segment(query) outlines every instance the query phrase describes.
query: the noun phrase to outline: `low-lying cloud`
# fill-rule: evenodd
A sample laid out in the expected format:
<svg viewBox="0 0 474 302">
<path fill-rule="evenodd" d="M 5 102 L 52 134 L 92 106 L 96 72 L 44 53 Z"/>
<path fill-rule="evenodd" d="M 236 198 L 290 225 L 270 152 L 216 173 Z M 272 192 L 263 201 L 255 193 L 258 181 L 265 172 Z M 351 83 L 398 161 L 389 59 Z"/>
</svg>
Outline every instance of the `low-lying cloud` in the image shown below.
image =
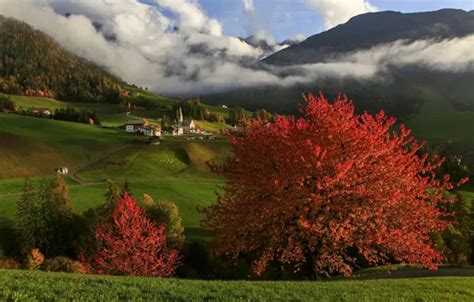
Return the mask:
<svg viewBox="0 0 474 302">
<path fill-rule="evenodd" d="M 167 95 L 188 95 L 223 91 L 227 89 L 267 85 L 290 86 L 299 83 L 313 82 L 326 77 L 348 77 L 358 79 L 376 78 L 387 71 L 389 66 L 420 65 L 430 69 L 456 71 L 473 70 L 474 56 L 472 49 L 474 35 L 463 38 L 440 41 L 422 40 L 413 42 L 399 41 L 356 52 L 340 54 L 321 63 L 284 67 L 260 66 L 258 70 L 252 65 L 269 54 L 269 50 L 258 43 L 247 42 L 242 39 L 224 35 L 220 21 L 208 16 L 195 0 L 157 0 L 154 6 L 134 1 L 106 0 L 68 2 L 51 0 L 0 1 L 0 14 L 20 19 L 45 32 L 57 40 L 62 46 L 78 55 L 105 67 L 128 82 L 143 86 Z M 265 32 L 256 32 L 255 39 L 266 41 L 274 51 L 288 46 L 278 44 L 273 37 Z M 243 1 L 244 9 L 255 9 L 252 1 Z"/>
<path fill-rule="evenodd" d="M 331 28 L 335 26 L 346 22 L 352 17 L 361 14 L 370 12 L 374 12 L 378 10 L 373 4 L 366 0 L 306 0 L 307 4 L 317 12 L 322 18 L 324 22 L 324 27 L 326 30 Z"/>
</svg>

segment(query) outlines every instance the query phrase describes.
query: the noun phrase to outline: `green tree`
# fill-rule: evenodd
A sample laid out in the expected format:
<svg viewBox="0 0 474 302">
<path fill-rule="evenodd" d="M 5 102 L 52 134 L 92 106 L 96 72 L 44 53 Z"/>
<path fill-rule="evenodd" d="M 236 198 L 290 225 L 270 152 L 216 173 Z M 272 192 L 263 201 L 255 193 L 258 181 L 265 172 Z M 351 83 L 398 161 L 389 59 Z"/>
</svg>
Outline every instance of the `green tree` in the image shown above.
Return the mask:
<svg viewBox="0 0 474 302">
<path fill-rule="evenodd" d="M 450 205 L 454 214 L 453 218 L 453 224 L 448 227 L 442 234 L 442 241 L 446 249 L 447 262 L 451 264 L 469 264 L 470 262 L 471 251 L 470 220 L 469 214 L 460 194 L 457 194 L 458 200 L 454 203 Z"/>
<path fill-rule="evenodd" d="M 131 192 L 130 185 L 127 179 L 125 179 L 122 189 L 121 194 L 122 199 L 124 195 L 124 193 L 128 193 L 128 195 L 133 197 L 132 190 Z"/>
<path fill-rule="evenodd" d="M 184 229 L 182 225 L 182 219 L 179 213 L 178 208 L 175 203 L 168 201 L 151 202 L 149 200 L 145 205 L 145 210 L 149 218 L 153 220 L 158 226 L 162 225 L 166 225 L 166 234 L 171 244 L 179 246 L 183 245 L 185 238 L 184 233 Z"/>
<path fill-rule="evenodd" d="M 33 189 L 30 179 L 26 179 L 21 197 L 17 204 L 17 228 L 19 232 L 19 239 L 22 253 L 25 257 L 34 248 L 38 245 L 38 231 L 41 227 L 41 221 L 38 215 L 38 210 L 37 197 Z"/>
<path fill-rule="evenodd" d="M 60 255 L 67 255 L 71 253 L 71 241 L 73 236 L 72 231 L 72 224 L 74 217 L 73 209 L 69 197 L 67 185 L 62 177 L 58 176 L 56 179 L 50 182 L 43 182 L 40 186 L 39 190 L 35 192 L 29 180 L 25 182 L 23 193 L 17 205 L 18 228 L 20 232 L 20 238 L 22 251 L 25 255 L 30 253 L 32 248 L 37 248 L 48 257 L 52 257 Z"/>
<path fill-rule="evenodd" d="M 70 229 L 74 214 L 71 202 L 69 198 L 68 188 L 63 177 L 58 175 L 56 179 L 45 185 L 43 187 L 40 191 L 40 213 L 43 223 L 43 227 L 41 228 L 42 238 L 42 244 L 39 248 L 44 252 L 45 256 L 50 257 L 66 255 L 70 247 Z"/>
<path fill-rule="evenodd" d="M 113 204 L 115 205 L 120 198 L 120 194 L 118 186 L 112 181 L 111 180 L 107 180 L 108 186 L 108 190 L 105 195 L 107 204 Z"/>
<path fill-rule="evenodd" d="M 148 206 L 152 206 L 154 203 L 154 199 L 148 194 L 144 193 L 143 196 L 143 203 L 145 207 Z"/>
</svg>

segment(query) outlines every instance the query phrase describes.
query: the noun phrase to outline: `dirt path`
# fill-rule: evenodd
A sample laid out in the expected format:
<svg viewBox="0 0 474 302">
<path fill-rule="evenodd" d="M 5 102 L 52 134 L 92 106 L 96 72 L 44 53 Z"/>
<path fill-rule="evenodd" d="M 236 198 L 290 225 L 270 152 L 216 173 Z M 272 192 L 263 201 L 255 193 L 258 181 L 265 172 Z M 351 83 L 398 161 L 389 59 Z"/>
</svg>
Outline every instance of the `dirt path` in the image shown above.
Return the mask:
<svg viewBox="0 0 474 302">
<path fill-rule="evenodd" d="M 67 177 L 68 177 L 78 183 L 77 184 L 68 186 L 71 188 L 77 188 L 97 185 L 102 184 L 106 182 L 106 180 L 95 181 L 91 181 L 85 180 L 76 175 L 80 172 L 80 171 L 102 160 L 120 151 L 136 146 L 136 144 L 131 145 L 127 145 L 121 146 L 110 151 L 106 153 L 102 154 L 95 158 L 81 164 L 75 168 L 71 169 Z M 4 197 L 5 196 L 12 196 L 21 195 L 23 192 L 11 192 L 7 193 L 1 193 L 0 196 Z"/>
<path fill-rule="evenodd" d="M 125 145 L 114 149 L 95 158 L 82 164 L 75 168 L 69 173 L 68 177 L 78 183 L 80 184 L 72 187 L 77 187 L 94 185 L 101 184 L 106 182 L 106 180 L 93 181 L 89 181 L 81 178 L 76 174 L 80 172 L 80 171 L 116 153 L 129 148 L 137 146 L 135 144 L 133 145 Z"/>
</svg>

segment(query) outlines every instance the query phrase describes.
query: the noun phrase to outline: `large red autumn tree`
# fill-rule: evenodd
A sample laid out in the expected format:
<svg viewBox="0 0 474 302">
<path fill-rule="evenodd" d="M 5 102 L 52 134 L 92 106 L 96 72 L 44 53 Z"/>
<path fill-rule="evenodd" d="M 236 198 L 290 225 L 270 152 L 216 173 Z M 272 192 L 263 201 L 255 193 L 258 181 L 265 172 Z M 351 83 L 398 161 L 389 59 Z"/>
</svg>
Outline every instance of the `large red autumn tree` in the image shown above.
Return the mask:
<svg viewBox="0 0 474 302">
<path fill-rule="evenodd" d="M 96 235 L 96 239 L 98 242 L 98 249 L 93 256 L 82 260 L 85 266 L 89 272 L 100 274 L 117 275 L 146 276 L 170 276 L 174 273 L 179 261 L 178 250 L 168 247 L 165 231 L 165 226 L 156 226 L 153 221 L 147 218 L 145 211 L 137 205 L 134 199 L 125 192 L 123 197 L 118 201 L 117 206 L 113 213 L 113 221 L 99 226 Z"/>
<path fill-rule="evenodd" d="M 388 117 L 382 112 L 374 116 L 369 114 L 356 115 L 352 102 L 340 95 L 332 104 L 321 96 L 308 94 L 300 118 L 280 116 L 272 123 L 262 120 L 254 121 L 239 134 L 230 135 L 235 154 L 222 165 L 210 165 L 229 180 L 216 203 L 202 210 L 206 216 L 204 226 L 216 232 L 218 239 L 216 253 L 236 256 L 243 254 L 253 258 L 253 269 L 256 274 L 262 274 L 270 262 L 294 265 L 296 269 L 309 264 L 316 276 L 340 272 L 348 276 L 359 261 L 372 264 L 381 264 L 390 261 L 417 263 L 433 269 L 443 258 L 431 238 L 431 233 L 443 231 L 449 225 L 444 205 L 453 201 L 445 196 L 445 192 L 453 188 L 448 176 L 437 180 L 434 171 L 443 163 L 442 159 L 420 155 L 422 145 L 416 142 L 408 130 L 401 126 L 399 131 L 394 131 L 395 119 Z"/>
</svg>

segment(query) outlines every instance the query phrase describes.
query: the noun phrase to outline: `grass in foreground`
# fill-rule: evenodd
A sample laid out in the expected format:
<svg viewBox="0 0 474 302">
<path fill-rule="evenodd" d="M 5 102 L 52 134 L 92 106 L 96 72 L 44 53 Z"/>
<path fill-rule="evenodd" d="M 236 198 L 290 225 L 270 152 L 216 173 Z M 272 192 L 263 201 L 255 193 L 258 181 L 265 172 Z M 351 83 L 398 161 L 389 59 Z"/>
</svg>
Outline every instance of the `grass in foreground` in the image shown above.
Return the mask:
<svg viewBox="0 0 474 302">
<path fill-rule="evenodd" d="M 72 300 L 77 301 L 137 301 L 243 301 L 474 301 L 474 277 L 456 277 L 354 281 L 347 280 L 337 281 L 274 282 L 270 281 L 212 281 L 102 276 L 97 276 L 31 271 L 0 270 L 0 300 L 34 301 Z"/>
</svg>

